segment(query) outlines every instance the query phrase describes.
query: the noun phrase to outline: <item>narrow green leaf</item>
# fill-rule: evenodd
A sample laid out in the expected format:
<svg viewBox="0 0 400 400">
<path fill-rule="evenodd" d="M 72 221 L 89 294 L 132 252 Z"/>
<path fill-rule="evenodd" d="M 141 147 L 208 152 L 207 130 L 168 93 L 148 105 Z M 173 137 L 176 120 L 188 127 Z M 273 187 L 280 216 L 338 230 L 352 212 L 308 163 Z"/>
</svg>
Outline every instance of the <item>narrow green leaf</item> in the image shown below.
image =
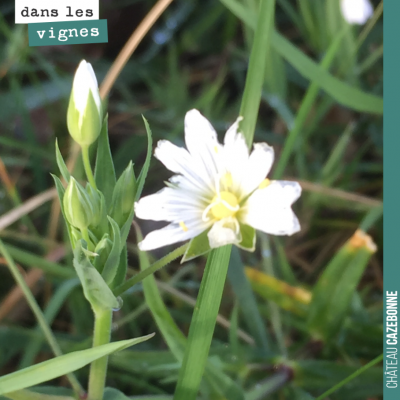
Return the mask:
<svg viewBox="0 0 400 400">
<path fill-rule="evenodd" d="M 118 390 L 114 388 L 107 387 L 104 391 L 103 400 L 129 400 L 129 398 L 124 394 Z"/>
<path fill-rule="evenodd" d="M 39 384 L 77 370 L 94 361 L 107 355 L 111 354 L 147 340 L 154 336 L 154 333 L 149 335 L 129 340 L 125 340 L 91 348 L 86 350 L 74 352 L 43 362 L 19 371 L 0 377 L 0 394 L 4 394 L 22 389 Z"/>
<path fill-rule="evenodd" d="M 109 286 L 112 289 L 116 288 L 123 284 L 126 278 L 126 276 L 128 265 L 128 259 L 127 246 L 125 245 L 120 253 L 119 262 L 116 274 L 113 280 Z"/>
<path fill-rule="evenodd" d="M 275 5 L 275 0 L 260 1 L 257 23 L 257 28 L 254 37 L 249 63 L 245 86 L 239 115 L 244 118 L 240 123 L 240 130 L 243 134 L 247 144 L 250 149 L 253 140 L 261 97 L 263 84 L 265 80 L 267 57 L 267 52 L 269 51 L 271 35 L 274 27 Z"/>
<path fill-rule="evenodd" d="M 287 371 L 282 371 L 284 372 L 279 372 L 272 376 L 268 378 L 263 382 L 257 384 L 255 388 L 246 393 L 245 400 L 252 400 L 267 399 L 267 396 L 273 393 L 283 386 L 290 378 Z"/>
<path fill-rule="evenodd" d="M 112 237 L 113 245 L 111 251 L 107 260 L 104 266 L 104 268 L 101 274 L 105 281 L 108 285 L 112 282 L 117 272 L 118 267 L 122 248 L 120 233 L 120 229 L 118 225 L 112 218 L 108 216 L 108 219 L 111 225 L 113 233 L 113 239 Z"/>
<path fill-rule="evenodd" d="M 61 212 L 62 212 L 67 228 L 68 235 L 70 240 L 71 246 L 74 247 L 74 241 L 71 230 L 71 227 L 66 218 L 64 210 L 63 201 L 65 190 L 60 179 L 55 175 L 51 174 L 54 180 L 60 203 Z"/>
<path fill-rule="evenodd" d="M 70 174 L 65 163 L 58 146 L 58 142 L 57 138 L 55 143 L 56 153 L 56 158 L 57 164 L 59 168 L 61 174 L 67 183 L 69 182 L 70 178 Z"/>
<path fill-rule="evenodd" d="M 330 262 L 314 287 L 312 300 L 309 310 L 307 323 L 310 330 L 317 337 L 326 341 L 335 337 L 343 325 L 343 321 L 347 314 L 349 309 L 350 303 L 358 284 L 371 256 L 374 251 L 365 244 L 358 242 L 364 238 L 360 234 L 356 232 L 357 237 L 350 239 L 339 251 Z"/>
<path fill-rule="evenodd" d="M 19 391 L 8 393 L 4 396 L 9 399 L 14 400 L 74 400 L 74 397 L 68 396 L 51 395 L 25 390 L 19 390 Z M 0 400 L 4 399 L 4 397 L 0 396 Z"/>
<path fill-rule="evenodd" d="M 83 288 L 84 294 L 86 298 L 95 310 L 102 310 L 117 309 L 121 306 L 118 301 L 100 274 L 93 265 L 92 265 L 87 256 L 82 249 L 82 239 L 76 245 L 74 252 L 74 259 L 73 263 L 76 271 L 80 279 Z"/>
<path fill-rule="evenodd" d="M 137 181 L 137 185 L 136 200 L 140 198 L 144 185 L 146 179 L 150 164 L 152 152 L 152 133 L 149 125 L 147 120 L 146 120 L 144 116 L 142 116 L 145 126 L 148 140 L 147 153 L 146 157 L 145 162 L 140 173 Z"/>
<path fill-rule="evenodd" d="M 112 197 L 116 181 L 115 171 L 110 148 L 108 134 L 108 115 L 105 116 L 98 142 L 95 170 L 95 179 L 97 187 L 105 196 L 107 211 L 111 205 Z"/>
<path fill-rule="evenodd" d="M 44 312 L 44 316 L 50 327 L 54 319 L 57 315 L 67 298 L 71 293 L 79 284 L 79 278 L 74 278 L 64 282 L 58 287 L 50 301 L 48 303 Z M 36 357 L 40 350 L 41 346 L 43 342 L 43 339 L 39 337 L 40 338 L 34 338 L 26 344 L 26 349 L 23 357 L 20 363 L 19 367 L 22 369 L 31 365 L 32 365 Z M 39 335 L 41 333 L 40 326 L 36 326 L 36 331 Z"/>
<path fill-rule="evenodd" d="M 76 277 L 76 273 L 73 269 L 47 260 L 37 255 L 32 253 L 10 245 L 7 245 L 6 247 L 12 257 L 17 261 L 26 265 L 31 268 L 40 268 L 45 272 L 49 274 L 63 279 L 67 279 L 71 278 Z"/>
</svg>

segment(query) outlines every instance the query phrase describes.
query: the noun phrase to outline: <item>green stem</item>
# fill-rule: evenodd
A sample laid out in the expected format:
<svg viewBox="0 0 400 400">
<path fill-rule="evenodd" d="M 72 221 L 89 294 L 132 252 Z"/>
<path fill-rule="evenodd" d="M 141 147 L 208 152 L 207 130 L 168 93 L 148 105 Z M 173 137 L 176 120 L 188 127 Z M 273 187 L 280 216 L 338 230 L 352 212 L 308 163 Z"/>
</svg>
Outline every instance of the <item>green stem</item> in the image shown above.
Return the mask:
<svg viewBox="0 0 400 400">
<path fill-rule="evenodd" d="M 88 396 L 88 400 L 102 400 L 104 390 L 107 371 L 108 355 L 95 361 L 91 364 L 89 380 Z M 102 310 L 100 311 L 95 311 L 95 322 L 93 342 L 93 347 L 94 347 L 110 343 L 112 318 L 112 310 Z"/>
<path fill-rule="evenodd" d="M 209 254 L 197 301 L 190 326 L 188 340 L 173 400 L 195 400 L 204 371 L 219 309 L 227 273 L 231 250 L 231 246 L 226 246 L 213 250 Z M 260 0 L 259 5 L 259 12 L 249 64 L 240 112 L 243 120 L 240 124 L 240 129 L 244 136 L 247 144 L 250 149 L 253 140 L 260 102 L 265 73 L 266 55 L 273 29 L 275 10 L 275 0 Z"/>
<path fill-rule="evenodd" d="M 195 400 L 197 396 L 197 392 L 203 375 L 209 351 L 221 300 L 229 263 L 229 258 L 231 250 L 231 246 L 225 246 L 215 250 L 212 250 L 208 258 L 201 284 L 200 289 L 189 330 L 188 340 L 184 357 L 179 373 L 177 387 L 174 396 L 174 400 Z"/>
<path fill-rule="evenodd" d="M 283 149 L 274 173 L 274 179 L 280 179 L 282 176 L 291 155 L 294 149 L 295 144 L 299 134 L 302 130 L 311 109 L 318 94 L 320 87 L 318 83 L 312 81 L 303 99 L 294 122 L 294 126 L 290 132 L 288 137 L 285 142 Z M 326 54 L 321 63 L 321 67 L 326 70 L 330 67 L 340 47 L 341 42 L 346 32 L 350 28 L 347 24 L 340 33 L 332 42 Z"/>
<path fill-rule="evenodd" d="M 93 174 L 90 163 L 89 154 L 89 146 L 85 146 L 83 147 L 82 148 L 82 156 L 85 172 L 88 180 L 91 185 L 94 189 L 97 189 L 97 187 Z"/>
<path fill-rule="evenodd" d="M 87 228 L 86 229 L 82 229 L 81 232 L 83 238 L 86 242 L 88 247 L 87 247 L 89 251 L 93 251 L 94 249 L 93 243 L 91 241 L 89 236 L 89 232 Z"/>
<path fill-rule="evenodd" d="M 314 400 L 324 400 L 328 396 L 361 374 L 374 365 L 378 363 L 383 360 L 383 354 L 380 355 L 373 360 L 359 369 L 355 372 L 343 380 L 327 391 L 317 398 Z"/>
<path fill-rule="evenodd" d="M 154 263 L 149 267 L 141 271 L 137 274 L 119 286 L 113 291 L 115 296 L 119 296 L 144 279 L 150 275 L 154 273 L 178 257 L 184 254 L 189 244 L 187 243 L 168 254 Z"/>
<path fill-rule="evenodd" d="M 28 286 L 1 239 L 0 240 L 0 253 L 2 253 L 7 262 L 9 269 L 24 295 L 42 330 L 51 349 L 56 356 L 61 356 L 62 352 L 56 339 L 41 310 Z M 73 389 L 78 395 L 82 395 L 84 391 L 76 377 L 71 372 L 67 377 Z"/>
<path fill-rule="evenodd" d="M 275 0 L 263 0 L 260 2 L 259 15 L 252 48 L 250 56 L 248 72 L 241 104 L 240 115 L 244 118 L 240 125 L 241 130 L 246 139 L 247 146 L 250 148 L 253 141 L 254 134 L 262 92 L 262 87 L 264 80 L 265 72 L 265 68 L 267 60 L 266 56 L 268 48 L 270 45 L 270 38 L 273 31 L 274 21 Z"/>
</svg>

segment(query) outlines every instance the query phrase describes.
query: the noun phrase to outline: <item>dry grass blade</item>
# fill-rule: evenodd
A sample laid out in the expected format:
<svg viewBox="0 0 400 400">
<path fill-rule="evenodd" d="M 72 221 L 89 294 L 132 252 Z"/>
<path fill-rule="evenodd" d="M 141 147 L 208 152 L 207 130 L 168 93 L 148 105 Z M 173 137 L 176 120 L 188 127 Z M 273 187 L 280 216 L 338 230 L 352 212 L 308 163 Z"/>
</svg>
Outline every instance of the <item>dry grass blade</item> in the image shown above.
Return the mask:
<svg viewBox="0 0 400 400">
<path fill-rule="evenodd" d="M 20 219 L 23 216 L 31 212 L 48 201 L 56 197 L 57 193 L 55 188 L 52 188 L 41 193 L 35 196 L 28 200 L 23 204 L 2 215 L 0 218 L 0 230 L 4 229 Z"/>
<path fill-rule="evenodd" d="M 108 94 L 124 66 L 139 44 L 147 33 L 169 5 L 171 4 L 173 0 L 159 0 L 145 17 L 131 36 L 117 57 L 100 86 L 100 94 L 102 98 L 105 98 Z"/>
<path fill-rule="evenodd" d="M 359 203 L 368 206 L 372 208 L 382 206 L 382 201 L 378 200 L 365 196 L 357 194 L 344 191 L 339 189 L 331 188 L 318 184 L 306 181 L 297 180 L 305 191 L 309 191 L 323 194 L 327 196 L 333 197 L 348 201 Z"/>
</svg>

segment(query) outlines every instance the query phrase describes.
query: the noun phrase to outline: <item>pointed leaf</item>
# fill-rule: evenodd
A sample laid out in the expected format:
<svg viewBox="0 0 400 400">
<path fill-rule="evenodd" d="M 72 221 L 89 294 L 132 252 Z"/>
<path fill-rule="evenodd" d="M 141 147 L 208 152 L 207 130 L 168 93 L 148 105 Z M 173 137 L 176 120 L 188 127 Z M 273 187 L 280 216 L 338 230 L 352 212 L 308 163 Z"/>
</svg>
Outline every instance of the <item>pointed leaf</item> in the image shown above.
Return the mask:
<svg viewBox="0 0 400 400">
<path fill-rule="evenodd" d="M 127 248 L 125 244 L 120 254 L 119 263 L 116 274 L 111 284 L 110 283 L 110 288 L 112 289 L 116 288 L 121 285 L 125 280 L 127 272 Z"/>
<path fill-rule="evenodd" d="M 107 211 L 111 205 L 112 195 L 116 182 L 115 171 L 110 148 L 108 134 L 108 115 L 106 115 L 98 141 L 97 155 L 95 169 L 95 179 L 98 189 L 104 194 L 106 203 Z"/>
<path fill-rule="evenodd" d="M 108 216 L 108 219 L 111 225 L 113 233 L 113 245 L 111 251 L 102 271 L 102 276 L 108 285 L 112 282 L 117 272 L 121 251 L 122 246 L 120 235 L 120 230 L 118 225 L 112 218 Z"/>
<path fill-rule="evenodd" d="M 86 350 L 73 352 L 35 365 L 13 373 L 0 377 L 0 394 L 4 394 L 22 389 L 39 384 L 77 370 L 98 359 L 149 339 L 154 336 L 154 333 L 149 335 L 129 340 L 125 340 L 91 348 Z"/>
<path fill-rule="evenodd" d="M 65 190 L 60 179 L 55 175 L 51 174 L 54 180 L 58 195 L 60 203 L 60 207 L 66 224 L 69 237 L 72 248 L 74 248 L 75 245 L 71 230 L 71 227 L 66 218 L 64 210 L 63 201 Z"/>
<path fill-rule="evenodd" d="M 70 178 L 70 174 L 65 163 L 58 146 L 58 142 L 57 138 L 55 143 L 56 151 L 56 158 L 57 164 L 59 168 L 61 174 L 67 183 L 69 183 Z"/>
<path fill-rule="evenodd" d="M 100 274 L 91 263 L 82 249 L 82 239 L 76 245 L 74 252 L 74 259 L 73 264 L 80 279 L 83 288 L 84 294 L 86 298 L 95 310 L 101 310 L 118 309 L 120 306 L 118 301 Z"/>
<path fill-rule="evenodd" d="M 136 200 L 140 198 L 144 185 L 146 179 L 150 164 L 152 152 L 152 133 L 149 125 L 146 119 L 142 116 L 145 125 L 148 141 L 147 153 L 145 162 L 140 173 L 137 181 L 137 185 Z"/>
</svg>

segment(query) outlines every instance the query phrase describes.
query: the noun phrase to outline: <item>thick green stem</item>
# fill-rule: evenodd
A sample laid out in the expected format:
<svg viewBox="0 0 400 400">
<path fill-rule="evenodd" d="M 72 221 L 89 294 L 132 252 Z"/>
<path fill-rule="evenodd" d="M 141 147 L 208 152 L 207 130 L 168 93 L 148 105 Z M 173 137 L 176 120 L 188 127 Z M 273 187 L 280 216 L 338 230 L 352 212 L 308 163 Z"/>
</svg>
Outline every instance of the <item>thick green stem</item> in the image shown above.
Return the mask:
<svg viewBox="0 0 400 400">
<path fill-rule="evenodd" d="M 83 238 L 86 242 L 87 243 L 87 247 L 89 251 L 93 251 L 94 249 L 93 243 L 91 241 L 89 236 L 89 232 L 87 228 L 86 229 L 82 229 L 81 232 Z"/>
<path fill-rule="evenodd" d="M 208 258 L 201 284 L 199 293 L 190 326 L 187 346 L 181 368 L 179 372 L 177 387 L 174 396 L 174 400 L 196 400 L 197 393 L 206 364 L 221 300 L 230 258 L 231 246 L 225 246 L 215 250 L 212 250 Z"/>
<path fill-rule="evenodd" d="M 85 172 L 88 180 L 91 185 L 94 189 L 97 189 L 97 187 L 93 174 L 90 163 L 89 154 L 89 146 L 84 146 L 86 147 L 82 147 L 82 156 Z"/>
<path fill-rule="evenodd" d="M 6 260 L 10 271 L 24 295 L 42 330 L 51 349 L 56 356 L 61 356 L 62 352 L 55 337 L 42 312 L 27 284 L 3 243 L 0 238 L 0 252 Z M 77 378 L 71 373 L 66 375 L 75 392 L 80 395 L 84 392 Z"/>
<path fill-rule="evenodd" d="M 91 364 L 89 380 L 88 400 L 102 400 L 104 390 L 107 371 L 108 355 L 95 361 Z M 93 347 L 94 347 L 110 343 L 112 318 L 112 310 L 102 310 L 100 311 L 95 311 L 95 322 L 93 342 Z"/>
</svg>

